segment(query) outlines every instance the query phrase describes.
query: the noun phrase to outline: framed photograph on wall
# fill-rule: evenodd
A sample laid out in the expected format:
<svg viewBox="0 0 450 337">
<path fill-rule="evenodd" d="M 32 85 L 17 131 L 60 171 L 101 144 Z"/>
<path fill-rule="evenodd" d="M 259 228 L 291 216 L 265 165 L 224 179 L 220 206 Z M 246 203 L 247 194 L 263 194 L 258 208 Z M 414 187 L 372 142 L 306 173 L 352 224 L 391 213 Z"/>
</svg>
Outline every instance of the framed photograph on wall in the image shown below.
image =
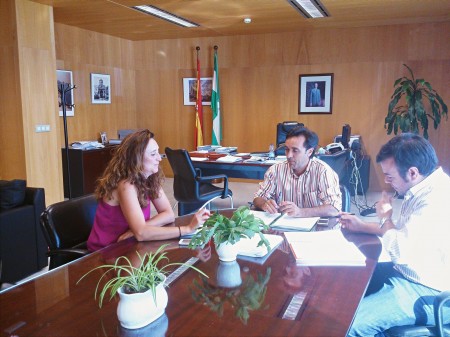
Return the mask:
<svg viewBox="0 0 450 337">
<path fill-rule="evenodd" d="M 110 75 L 106 74 L 101 74 L 91 73 L 91 100 L 92 104 L 111 104 L 111 95 L 110 97 L 111 90 L 110 79 Z"/>
<path fill-rule="evenodd" d="M 196 101 L 197 93 L 196 78 L 183 78 L 184 105 L 195 105 Z M 206 78 L 200 78 L 202 98 L 202 105 L 211 105 L 212 85 L 212 80 L 211 76 Z"/>
<path fill-rule="evenodd" d="M 333 79 L 333 73 L 327 74 L 317 74 L 299 75 L 299 114 L 331 114 L 332 112 Z"/>
<path fill-rule="evenodd" d="M 61 94 L 60 90 L 62 85 L 64 89 L 68 88 L 73 86 L 73 82 L 72 71 L 62 70 L 57 70 L 57 76 L 58 98 L 59 112 L 59 116 L 63 116 L 63 112 Z M 75 90 L 71 90 L 65 93 L 66 116 L 74 116 L 74 104 L 73 91 Z"/>
</svg>

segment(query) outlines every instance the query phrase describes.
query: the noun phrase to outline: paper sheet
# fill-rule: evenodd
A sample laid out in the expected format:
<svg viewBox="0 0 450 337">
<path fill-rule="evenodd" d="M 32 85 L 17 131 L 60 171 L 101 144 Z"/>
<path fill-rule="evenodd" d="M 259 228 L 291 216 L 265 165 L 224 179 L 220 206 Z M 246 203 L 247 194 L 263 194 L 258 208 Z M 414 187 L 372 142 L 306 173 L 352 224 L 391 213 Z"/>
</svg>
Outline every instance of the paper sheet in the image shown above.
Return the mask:
<svg viewBox="0 0 450 337">
<path fill-rule="evenodd" d="M 279 219 L 271 225 L 271 228 L 283 230 L 283 229 L 287 230 L 310 231 L 320 218 L 321 217 L 312 217 L 304 218 L 292 217 L 285 215 Z M 259 217 L 265 224 L 270 225 L 281 213 L 272 214 L 262 211 L 256 211 L 252 210 L 251 212 L 257 217 Z"/>
<path fill-rule="evenodd" d="M 297 264 L 301 265 L 318 266 L 364 266 L 366 258 L 354 243 L 347 241 L 340 230 L 330 230 L 328 231 L 306 232 L 286 232 L 284 234 L 296 259 Z"/>
</svg>

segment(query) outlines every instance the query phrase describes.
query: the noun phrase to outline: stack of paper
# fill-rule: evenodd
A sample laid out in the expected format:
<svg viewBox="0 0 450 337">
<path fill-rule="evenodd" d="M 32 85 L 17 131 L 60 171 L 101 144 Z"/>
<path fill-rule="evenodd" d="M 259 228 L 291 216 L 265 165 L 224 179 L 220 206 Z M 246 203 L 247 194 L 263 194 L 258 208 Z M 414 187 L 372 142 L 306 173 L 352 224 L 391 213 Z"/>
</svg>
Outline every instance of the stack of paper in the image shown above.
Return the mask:
<svg viewBox="0 0 450 337">
<path fill-rule="evenodd" d="M 269 253 L 265 245 L 257 246 L 261 239 L 259 235 L 255 235 L 251 238 L 241 238 L 237 243 L 239 247 L 239 251 L 238 255 L 248 256 L 253 257 L 262 257 Z M 283 237 L 278 235 L 264 234 L 264 235 L 269 242 L 271 250 L 272 251 L 283 241 Z"/>
<path fill-rule="evenodd" d="M 274 229 L 280 230 L 295 231 L 310 231 L 314 226 L 321 217 L 306 217 L 308 218 L 291 217 L 285 214 L 280 217 L 281 213 L 271 214 L 266 212 L 260 211 L 256 211 L 252 210 L 252 212 L 255 216 L 259 218 L 267 225 Z"/>
<path fill-rule="evenodd" d="M 231 163 L 235 162 L 242 161 L 242 158 L 240 157 L 229 155 L 228 155 L 216 159 L 217 162 Z"/>
<path fill-rule="evenodd" d="M 366 258 L 354 243 L 350 242 L 345 238 L 340 230 L 328 230 L 330 231 L 307 232 L 288 232 L 284 233 L 298 265 L 319 266 L 364 266 Z"/>
</svg>

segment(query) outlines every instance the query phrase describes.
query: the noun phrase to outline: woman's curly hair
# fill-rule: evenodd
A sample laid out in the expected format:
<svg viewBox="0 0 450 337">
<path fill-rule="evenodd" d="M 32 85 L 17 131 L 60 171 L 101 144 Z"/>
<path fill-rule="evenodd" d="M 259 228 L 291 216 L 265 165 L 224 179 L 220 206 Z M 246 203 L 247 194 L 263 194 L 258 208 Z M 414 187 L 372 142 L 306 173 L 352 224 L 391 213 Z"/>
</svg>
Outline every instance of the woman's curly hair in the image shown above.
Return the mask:
<svg viewBox="0 0 450 337">
<path fill-rule="evenodd" d="M 100 200 L 105 197 L 110 200 L 112 197 L 112 192 L 117 188 L 120 181 L 125 180 L 136 187 L 139 202 L 141 207 L 148 206 L 148 198 L 155 199 L 159 197 L 159 191 L 164 180 L 164 175 L 160 167 L 157 173 L 151 175 L 146 179 L 143 173 L 144 169 L 143 165 L 143 161 L 145 150 L 151 138 L 155 135 L 147 129 L 143 129 L 127 136 L 116 149 L 113 156 L 101 177 L 97 181 L 97 186 L 95 192 L 96 197 Z"/>
</svg>

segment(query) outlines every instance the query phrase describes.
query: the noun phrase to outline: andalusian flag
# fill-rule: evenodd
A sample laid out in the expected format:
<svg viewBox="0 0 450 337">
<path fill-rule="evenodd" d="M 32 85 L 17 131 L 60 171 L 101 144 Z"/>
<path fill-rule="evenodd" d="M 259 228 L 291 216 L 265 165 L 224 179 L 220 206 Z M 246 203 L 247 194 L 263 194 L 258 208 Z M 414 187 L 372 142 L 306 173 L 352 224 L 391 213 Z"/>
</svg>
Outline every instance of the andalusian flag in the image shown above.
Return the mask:
<svg viewBox="0 0 450 337">
<path fill-rule="evenodd" d="M 213 121 L 212 132 L 212 145 L 220 145 L 222 138 L 221 116 L 220 107 L 220 97 L 219 78 L 218 65 L 217 46 L 215 46 L 214 59 L 214 65 L 213 84 L 211 100 L 212 117 Z"/>
<path fill-rule="evenodd" d="M 197 47 L 197 65 L 196 94 L 196 102 L 195 106 L 196 110 L 196 119 L 195 128 L 196 126 L 195 135 L 195 149 L 197 149 L 197 146 L 203 146 L 203 127 L 202 123 L 203 119 L 202 100 L 201 85 L 200 68 L 200 64 L 198 55 L 199 47 Z"/>
</svg>

